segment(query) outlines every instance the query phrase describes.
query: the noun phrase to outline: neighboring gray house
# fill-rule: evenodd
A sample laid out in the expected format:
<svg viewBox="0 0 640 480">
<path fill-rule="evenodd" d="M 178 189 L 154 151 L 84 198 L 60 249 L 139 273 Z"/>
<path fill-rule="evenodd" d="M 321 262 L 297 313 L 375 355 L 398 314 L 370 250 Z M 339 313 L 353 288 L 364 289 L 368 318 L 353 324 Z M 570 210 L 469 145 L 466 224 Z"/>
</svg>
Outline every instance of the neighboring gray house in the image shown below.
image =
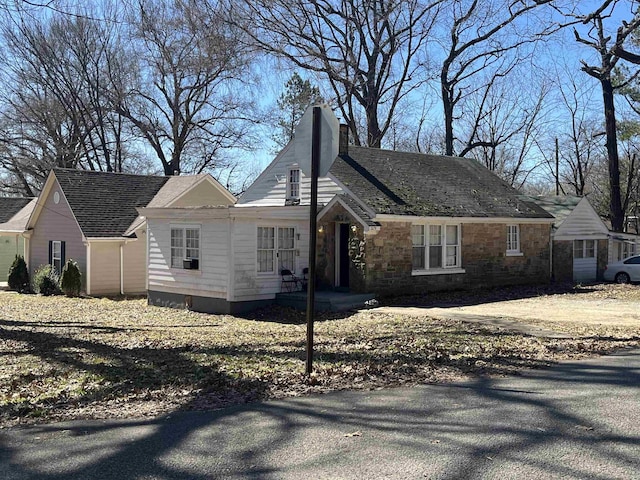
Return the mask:
<svg viewBox="0 0 640 480">
<path fill-rule="evenodd" d="M 553 217 L 519 193 L 474 160 L 350 146 L 335 129 L 335 136 L 322 141 L 340 143 L 338 154 L 328 166 L 328 173 L 319 179 L 318 247 L 316 252 L 320 287 L 378 294 L 406 293 L 524 283 L 544 283 L 550 280 L 550 236 Z M 176 306 L 211 312 L 238 312 L 272 301 L 282 289 L 280 271 L 285 268 L 301 277 L 308 264 L 310 178 L 304 173 L 310 169 L 307 144 L 309 126 L 302 123 L 296 130 L 296 137 L 286 146 L 233 206 L 213 208 L 143 208 L 138 211 L 147 218 L 149 227 L 149 300 L 152 304 Z M 194 229 L 201 239 L 200 271 L 196 273 L 172 267 L 173 230 L 181 228 Z"/>
<path fill-rule="evenodd" d="M 15 258 L 16 255 L 27 256 L 25 250 L 25 236 L 27 223 L 30 215 L 36 203 L 36 199 L 30 198 L 22 198 L 0 197 L 0 282 L 7 282 L 8 271 Z"/>
<path fill-rule="evenodd" d="M 52 264 L 59 272 L 67 259 L 76 260 L 82 273 L 85 292 L 90 295 L 137 294 L 146 292 L 147 236 L 145 219 L 139 216 L 136 208 L 149 205 L 162 206 L 195 206 L 235 203 L 235 198 L 208 174 L 189 176 L 164 177 L 63 169 L 55 168 L 49 175 L 27 226 L 29 233 L 27 245 L 31 275 L 40 264 Z"/>
</svg>

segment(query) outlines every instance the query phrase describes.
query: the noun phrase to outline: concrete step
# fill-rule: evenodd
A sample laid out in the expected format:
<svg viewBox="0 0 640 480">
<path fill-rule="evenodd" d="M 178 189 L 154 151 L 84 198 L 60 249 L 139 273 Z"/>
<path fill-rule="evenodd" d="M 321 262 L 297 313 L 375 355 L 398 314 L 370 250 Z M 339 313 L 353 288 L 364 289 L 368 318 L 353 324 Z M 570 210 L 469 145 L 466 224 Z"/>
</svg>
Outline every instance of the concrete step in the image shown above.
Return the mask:
<svg viewBox="0 0 640 480">
<path fill-rule="evenodd" d="M 315 305 L 316 311 L 344 311 L 355 310 L 365 308 L 365 302 L 376 299 L 374 294 L 357 294 L 341 292 L 330 292 L 322 291 L 315 294 Z M 302 310 L 306 310 L 307 306 L 307 292 L 292 292 L 290 293 L 282 293 L 276 295 L 276 303 L 280 305 Z"/>
</svg>

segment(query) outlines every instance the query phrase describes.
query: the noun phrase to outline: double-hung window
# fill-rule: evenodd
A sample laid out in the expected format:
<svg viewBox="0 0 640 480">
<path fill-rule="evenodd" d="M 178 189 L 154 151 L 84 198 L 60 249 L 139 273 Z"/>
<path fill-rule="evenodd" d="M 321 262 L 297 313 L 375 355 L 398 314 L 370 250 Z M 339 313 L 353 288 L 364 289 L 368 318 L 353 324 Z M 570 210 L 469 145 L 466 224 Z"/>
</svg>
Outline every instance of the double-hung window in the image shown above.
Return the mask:
<svg viewBox="0 0 640 480">
<path fill-rule="evenodd" d="M 200 257 L 200 227 L 196 226 L 171 226 L 171 268 L 185 268 L 183 260 L 195 260 L 199 261 Z"/>
<path fill-rule="evenodd" d="M 287 176 L 287 199 L 296 200 L 300 199 L 300 169 L 290 169 Z"/>
<path fill-rule="evenodd" d="M 274 233 L 275 231 L 275 227 L 258 227 L 257 238 L 257 262 L 258 272 L 274 272 L 275 239 Z"/>
<path fill-rule="evenodd" d="M 460 267 L 460 242 L 459 225 L 445 225 L 437 224 L 427 225 L 417 224 L 412 226 L 412 267 L 414 271 L 421 270 L 435 270 Z"/>
<path fill-rule="evenodd" d="M 49 246 L 49 255 L 50 257 L 49 262 L 56 274 L 59 275 L 62 273 L 62 269 L 64 265 L 64 241 L 50 241 Z"/>
<path fill-rule="evenodd" d="M 506 251 L 507 255 L 518 255 L 521 253 L 520 246 L 520 232 L 519 225 L 507 225 L 507 242 Z"/>
<path fill-rule="evenodd" d="M 294 272 L 296 251 L 295 246 L 295 228 L 291 227 L 277 227 L 258 227 L 257 232 L 257 269 L 258 273 L 279 273 L 283 268 Z"/>
<path fill-rule="evenodd" d="M 573 248 L 574 252 L 574 259 L 595 258 L 596 249 L 595 244 L 595 240 L 574 240 Z"/>
</svg>

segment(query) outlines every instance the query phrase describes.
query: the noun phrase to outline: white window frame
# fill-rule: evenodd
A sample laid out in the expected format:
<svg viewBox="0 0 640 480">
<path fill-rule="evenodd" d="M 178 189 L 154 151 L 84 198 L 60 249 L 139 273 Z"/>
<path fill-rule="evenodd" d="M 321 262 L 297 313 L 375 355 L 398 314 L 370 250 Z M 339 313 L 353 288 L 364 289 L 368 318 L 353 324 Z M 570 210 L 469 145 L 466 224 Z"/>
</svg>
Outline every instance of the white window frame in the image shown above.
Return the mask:
<svg viewBox="0 0 640 480">
<path fill-rule="evenodd" d="M 301 173 L 300 168 L 294 167 L 288 170 L 287 174 L 286 183 L 287 199 L 292 200 L 299 200 L 301 197 Z"/>
<path fill-rule="evenodd" d="M 271 226 L 259 225 L 256 230 L 256 270 L 258 274 L 275 274 L 276 263 L 275 259 L 276 243 L 277 227 Z M 259 259 L 261 251 L 266 252 L 271 252 L 270 255 L 271 259 L 270 263 L 273 268 L 270 270 L 261 270 L 260 267 L 260 259 Z M 271 236 L 272 246 L 261 246 L 259 242 L 261 237 L 260 232 L 261 229 L 269 229 L 273 232 Z M 268 255 L 267 258 L 268 261 Z"/>
<path fill-rule="evenodd" d="M 61 275 L 62 269 L 63 268 L 62 261 L 62 241 L 52 241 L 51 246 L 51 263 L 52 267 L 57 275 Z M 56 266 L 56 260 L 59 263 Z M 57 257 L 56 254 L 56 246 L 57 248 Z"/>
<path fill-rule="evenodd" d="M 464 269 L 462 269 L 461 240 L 461 224 L 443 223 L 413 223 L 412 228 L 412 275 L 423 275 L 447 273 L 465 273 Z M 440 260 L 441 267 L 428 267 L 431 263 L 430 254 L 430 246 L 441 247 Z M 413 248 L 423 248 L 423 254 L 422 262 L 424 266 L 423 268 L 416 268 L 413 264 Z M 430 245 L 431 236 L 430 227 L 438 227 L 440 230 L 440 243 L 436 245 Z M 457 239 L 455 243 L 451 243 L 450 236 L 447 231 L 454 226 Z M 455 264 L 448 265 L 447 260 L 452 256 L 447 254 L 453 249 L 455 258 Z M 416 238 L 419 238 L 422 244 L 415 244 Z M 415 232 L 417 226 L 421 231 Z"/>
<path fill-rule="evenodd" d="M 282 257 L 281 252 L 290 252 L 293 257 L 293 264 L 290 269 L 294 274 L 296 269 L 295 266 L 296 262 L 295 258 L 298 256 L 297 243 L 297 232 L 295 226 L 287 225 L 258 225 L 256 229 L 256 273 L 261 276 L 264 275 L 279 275 L 283 267 L 281 261 Z M 259 233 L 261 228 L 271 229 L 273 232 L 273 248 L 259 248 Z M 271 260 L 272 270 L 260 270 L 259 251 L 271 251 Z M 281 231 L 291 230 L 293 246 L 285 248 L 281 244 Z"/>
<path fill-rule="evenodd" d="M 597 241 L 593 239 L 577 239 L 573 241 L 573 259 L 590 259 L 597 258 Z M 581 256 L 576 256 L 576 246 L 577 242 L 582 242 Z M 592 242 L 593 246 L 593 255 L 587 256 L 587 251 L 592 249 L 587 248 L 587 242 Z"/>
<path fill-rule="evenodd" d="M 188 258 L 197 259 L 199 264 L 197 269 L 190 269 L 193 270 L 200 270 L 201 251 L 202 245 L 201 225 L 187 224 L 170 224 L 170 268 L 184 270 L 183 260 Z M 197 231 L 197 247 L 192 246 L 188 246 L 187 231 Z M 173 243 L 174 237 L 174 231 L 179 231 L 180 233 L 181 245 L 175 247 Z M 179 255 L 174 256 L 174 251 L 180 249 Z M 191 255 L 192 256 L 187 256 L 188 250 Z"/>
<path fill-rule="evenodd" d="M 521 250 L 521 232 L 520 225 L 516 224 L 508 224 L 506 227 L 507 240 L 506 245 L 506 256 L 522 256 L 523 254 Z"/>
</svg>

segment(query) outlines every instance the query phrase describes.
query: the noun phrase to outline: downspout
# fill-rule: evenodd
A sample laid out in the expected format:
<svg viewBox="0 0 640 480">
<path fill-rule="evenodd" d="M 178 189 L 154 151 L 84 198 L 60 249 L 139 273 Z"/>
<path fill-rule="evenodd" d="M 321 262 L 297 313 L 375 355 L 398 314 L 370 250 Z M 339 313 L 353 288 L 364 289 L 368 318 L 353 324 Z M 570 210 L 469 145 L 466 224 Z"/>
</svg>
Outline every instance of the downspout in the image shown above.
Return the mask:
<svg viewBox="0 0 640 480">
<path fill-rule="evenodd" d="M 31 236 L 30 232 L 24 232 L 20 235 L 22 235 L 23 239 L 24 259 L 28 269 L 30 268 L 30 236 Z"/>
<path fill-rule="evenodd" d="M 86 294 L 89 296 L 91 293 L 91 253 L 90 244 L 87 240 L 86 249 L 86 254 L 87 258 L 86 263 Z"/>
<path fill-rule="evenodd" d="M 550 268 L 549 277 L 550 281 L 554 281 L 553 264 L 553 226 L 551 226 L 550 229 L 550 236 L 549 245 L 550 257 L 549 262 Z"/>
<path fill-rule="evenodd" d="M 235 299 L 235 283 L 236 279 L 235 264 L 235 218 L 230 215 L 228 222 L 228 237 L 227 244 L 230 250 L 227 261 L 229 262 L 227 265 L 228 271 L 227 294 L 227 301 L 230 305 Z"/>
<path fill-rule="evenodd" d="M 124 245 L 122 242 L 120 245 L 120 294 L 124 296 Z"/>
</svg>

